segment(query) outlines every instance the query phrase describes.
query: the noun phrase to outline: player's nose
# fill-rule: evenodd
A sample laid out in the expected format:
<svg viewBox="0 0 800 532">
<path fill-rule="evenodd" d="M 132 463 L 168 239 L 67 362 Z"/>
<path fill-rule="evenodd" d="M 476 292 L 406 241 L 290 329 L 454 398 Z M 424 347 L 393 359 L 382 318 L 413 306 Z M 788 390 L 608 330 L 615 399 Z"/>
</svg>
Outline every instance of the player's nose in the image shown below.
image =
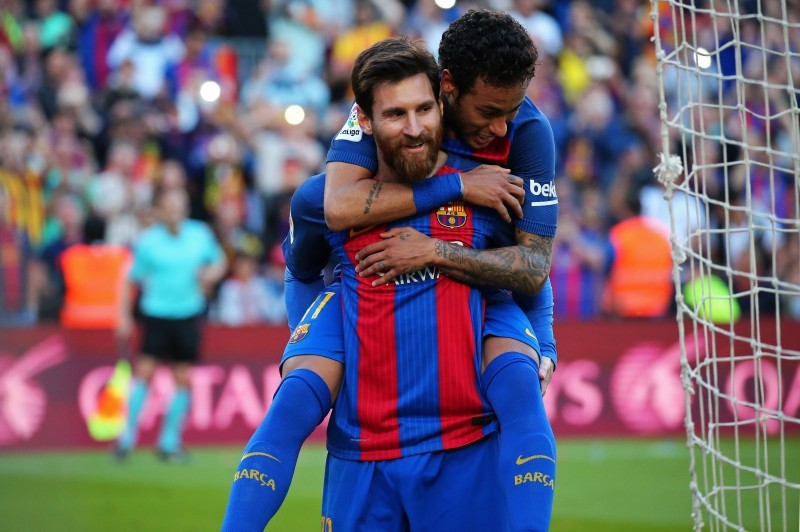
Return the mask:
<svg viewBox="0 0 800 532">
<path fill-rule="evenodd" d="M 504 117 L 499 117 L 492 120 L 489 124 L 489 130 L 493 136 L 498 137 L 504 137 L 507 132 L 507 123 Z"/>
<path fill-rule="evenodd" d="M 403 133 L 411 137 L 416 137 L 420 135 L 423 130 L 422 126 L 415 116 L 412 114 L 407 117 Z"/>
</svg>

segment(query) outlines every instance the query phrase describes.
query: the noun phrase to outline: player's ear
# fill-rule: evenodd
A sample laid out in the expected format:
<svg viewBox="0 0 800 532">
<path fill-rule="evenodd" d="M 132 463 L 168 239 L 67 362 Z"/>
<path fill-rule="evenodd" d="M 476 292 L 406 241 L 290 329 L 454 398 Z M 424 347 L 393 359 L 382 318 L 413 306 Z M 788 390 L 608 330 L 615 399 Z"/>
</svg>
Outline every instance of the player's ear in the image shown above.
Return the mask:
<svg viewBox="0 0 800 532">
<path fill-rule="evenodd" d="M 364 133 L 372 135 L 371 119 L 365 114 L 359 106 L 358 108 L 358 122 L 360 127 Z"/>
<path fill-rule="evenodd" d="M 448 97 L 457 98 L 458 94 L 458 90 L 455 84 L 454 84 L 452 76 L 448 69 L 444 69 L 441 73 L 440 84 L 440 91 L 443 100 L 446 95 Z"/>
</svg>

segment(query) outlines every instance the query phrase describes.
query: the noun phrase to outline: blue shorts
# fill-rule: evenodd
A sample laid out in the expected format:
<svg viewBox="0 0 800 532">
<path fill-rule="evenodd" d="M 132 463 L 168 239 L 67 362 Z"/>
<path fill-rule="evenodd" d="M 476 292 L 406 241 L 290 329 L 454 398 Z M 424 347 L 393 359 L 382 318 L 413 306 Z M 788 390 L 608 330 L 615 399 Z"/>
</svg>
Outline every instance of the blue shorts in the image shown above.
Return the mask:
<svg viewBox="0 0 800 532">
<path fill-rule="evenodd" d="M 466 531 L 502 531 L 508 528 L 505 499 L 500 488 L 498 470 L 498 434 L 494 433 L 479 441 L 457 449 L 421 454 L 392 460 L 374 461 L 355 461 L 339 459 L 328 454 L 325 473 L 322 512 L 323 531 L 427 532 Z"/>
<path fill-rule="evenodd" d="M 281 361 L 281 365 L 290 357 L 302 355 L 315 355 L 324 357 L 345 364 L 341 292 L 341 283 L 337 281 L 325 288 L 310 307 L 292 334 L 286 347 Z M 530 346 L 539 354 L 539 345 L 527 317 L 514 300 L 509 292 L 500 290 L 485 290 L 486 306 L 484 319 L 483 338 L 494 336 L 515 339 Z"/>
<path fill-rule="evenodd" d="M 281 365 L 288 359 L 294 356 L 307 355 L 315 355 L 324 357 L 345 364 L 344 351 L 342 303 L 341 298 L 341 283 L 337 281 L 323 289 L 308 309 L 290 337 L 281 360 Z"/>
<path fill-rule="evenodd" d="M 532 329 L 530 322 L 525 314 L 514 300 L 510 292 L 504 290 L 488 289 L 483 292 L 486 302 L 482 338 L 493 336 L 514 339 L 530 346 L 539 354 L 540 350 L 539 342 Z"/>
</svg>

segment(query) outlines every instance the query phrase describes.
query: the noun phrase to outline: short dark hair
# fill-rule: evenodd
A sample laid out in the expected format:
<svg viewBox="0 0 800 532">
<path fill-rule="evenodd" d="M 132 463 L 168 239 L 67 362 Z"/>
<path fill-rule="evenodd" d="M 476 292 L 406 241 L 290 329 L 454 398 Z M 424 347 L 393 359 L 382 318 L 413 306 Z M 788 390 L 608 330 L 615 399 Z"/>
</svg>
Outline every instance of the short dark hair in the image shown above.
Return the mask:
<svg viewBox="0 0 800 532">
<path fill-rule="evenodd" d="M 473 89 L 476 80 L 480 78 L 488 85 L 505 88 L 527 85 L 534 76 L 536 63 L 538 59 L 538 51 L 529 34 L 513 17 L 505 13 L 483 9 L 469 11 L 451 23 L 447 30 L 443 33 L 438 51 L 440 68 L 448 70 L 459 93 L 468 93 Z"/>
<path fill-rule="evenodd" d="M 83 226 L 83 243 L 90 244 L 105 241 L 106 223 L 102 218 L 91 215 L 85 219 Z"/>
<path fill-rule="evenodd" d="M 426 48 L 422 41 L 404 37 L 391 37 L 378 42 L 360 53 L 355 61 L 351 76 L 351 83 L 356 102 L 365 114 L 371 118 L 374 101 L 374 88 L 383 83 L 396 83 L 419 74 L 425 74 L 430 81 L 435 99 L 439 99 L 439 69 L 433 54 Z"/>
</svg>

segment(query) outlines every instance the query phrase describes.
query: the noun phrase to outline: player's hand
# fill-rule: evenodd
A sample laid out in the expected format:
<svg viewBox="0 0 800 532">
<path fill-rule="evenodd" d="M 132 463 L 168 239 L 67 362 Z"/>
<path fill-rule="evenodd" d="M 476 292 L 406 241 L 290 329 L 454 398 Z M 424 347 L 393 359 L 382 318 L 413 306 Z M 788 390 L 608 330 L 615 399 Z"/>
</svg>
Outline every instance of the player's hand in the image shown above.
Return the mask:
<svg viewBox="0 0 800 532">
<path fill-rule="evenodd" d="M 464 189 L 463 200 L 469 203 L 495 209 L 506 222 L 512 222 L 512 216 L 519 218 L 523 217 L 522 206 L 525 196 L 524 181 L 520 178 L 511 174 L 510 170 L 494 165 L 481 165 L 468 172 L 461 172 L 461 178 Z"/>
<path fill-rule="evenodd" d="M 541 387 L 542 392 L 542 396 L 544 396 L 549 383 L 553 375 L 554 369 L 554 365 L 553 360 L 548 357 L 542 355 L 539 370 L 539 376 Z"/>
<path fill-rule="evenodd" d="M 356 270 L 360 277 L 379 276 L 371 286 L 381 286 L 390 282 L 399 275 L 413 272 L 421 269 L 433 262 L 435 250 L 435 240 L 409 227 L 392 229 L 379 235 L 385 240 L 368 245 L 356 254 L 357 263 Z"/>
</svg>

